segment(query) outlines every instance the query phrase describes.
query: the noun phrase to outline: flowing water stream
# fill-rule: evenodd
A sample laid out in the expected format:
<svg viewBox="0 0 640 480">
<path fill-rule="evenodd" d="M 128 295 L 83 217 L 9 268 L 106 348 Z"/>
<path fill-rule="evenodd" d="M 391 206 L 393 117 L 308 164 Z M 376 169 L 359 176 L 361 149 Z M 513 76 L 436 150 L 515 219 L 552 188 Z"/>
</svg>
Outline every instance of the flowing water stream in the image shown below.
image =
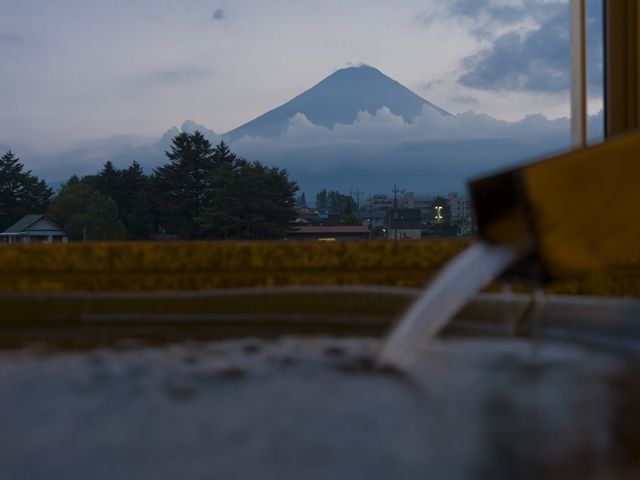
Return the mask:
<svg viewBox="0 0 640 480">
<path fill-rule="evenodd" d="M 405 368 L 415 362 L 425 346 L 481 288 L 494 279 L 521 257 L 522 252 L 513 246 L 493 245 L 483 242 L 479 242 L 463 252 L 447 265 L 436 277 L 401 319 L 383 345 L 379 355 L 379 363 Z"/>
</svg>

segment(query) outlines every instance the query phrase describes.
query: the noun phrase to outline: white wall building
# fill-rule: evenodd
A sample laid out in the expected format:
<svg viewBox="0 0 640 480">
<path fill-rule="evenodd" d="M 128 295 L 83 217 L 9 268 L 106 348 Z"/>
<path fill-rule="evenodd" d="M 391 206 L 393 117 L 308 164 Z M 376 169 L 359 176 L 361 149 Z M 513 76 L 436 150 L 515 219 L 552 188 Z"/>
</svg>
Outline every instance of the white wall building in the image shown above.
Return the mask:
<svg viewBox="0 0 640 480">
<path fill-rule="evenodd" d="M 451 219 L 452 223 L 457 223 L 464 222 L 470 219 L 472 215 L 471 201 L 463 197 L 460 197 L 456 192 L 448 193 L 448 201 L 450 209 Z"/>
<path fill-rule="evenodd" d="M 32 215 L 27 215 L 0 234 L 0 243 L 66 243 L 68 239 L 67 234 L 50 218 L 46 215 L 42 214 L 36 214 Z"/>
</svg>

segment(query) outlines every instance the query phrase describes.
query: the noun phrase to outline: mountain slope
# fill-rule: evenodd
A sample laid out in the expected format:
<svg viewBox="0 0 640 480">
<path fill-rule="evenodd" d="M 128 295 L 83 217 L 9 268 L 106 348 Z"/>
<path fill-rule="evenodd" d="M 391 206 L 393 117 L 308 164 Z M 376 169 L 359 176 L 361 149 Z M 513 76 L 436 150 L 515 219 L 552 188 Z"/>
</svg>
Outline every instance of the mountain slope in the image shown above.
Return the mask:
<svg viewBox="0 0 640 480">
<path fill-rule="evenodd" d="M 348 124 L 353 123 L 359 111 L 367 111 L 372 114 L 386 105 L 395 115 L 401 115 L 408 123 L 420 115 L 423 105 L 427 105 L 444 115 L 450 114 L 419 96 L 373 67 L 366 66 L 342 68 L 313 87 L 284 104 L 227 133 L 224 137 L 231 141 L 246 135 L 252 136 L 277 137 L 286 130 L 289 118 L 300 112 L 315 124 L 331 127 L 337 123 Z"/>
</svg>

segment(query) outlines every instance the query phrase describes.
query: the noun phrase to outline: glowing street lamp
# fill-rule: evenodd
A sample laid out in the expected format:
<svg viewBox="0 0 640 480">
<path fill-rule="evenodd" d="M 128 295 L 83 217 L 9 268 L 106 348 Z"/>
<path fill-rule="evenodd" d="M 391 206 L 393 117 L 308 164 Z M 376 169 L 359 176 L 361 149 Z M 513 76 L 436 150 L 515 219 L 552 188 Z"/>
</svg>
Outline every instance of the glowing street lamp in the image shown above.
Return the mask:
<svg viewBox="0 0 640 480">
<path fill-rule="evenodd" d="M 435 209 L 435 219 L 438 223 L 442 222 L 442 221 L 444 218 L 442 214 L 443 207 L 441 206 L 436 206 Z"/>
</svg>

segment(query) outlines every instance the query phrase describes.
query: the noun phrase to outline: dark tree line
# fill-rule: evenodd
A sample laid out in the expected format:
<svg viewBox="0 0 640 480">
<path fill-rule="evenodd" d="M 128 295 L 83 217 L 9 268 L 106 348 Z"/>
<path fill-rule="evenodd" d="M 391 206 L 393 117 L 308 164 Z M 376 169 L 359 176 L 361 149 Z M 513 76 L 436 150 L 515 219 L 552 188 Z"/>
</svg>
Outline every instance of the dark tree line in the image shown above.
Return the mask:
<svg viewBox="0 0 640 480">
<path fill-rule="evenodd" d="M 192 134 L 182 133 L 175 137 L 167 156 L 171 162 L 155 170 L 153 178 L 154 193 L 161 201 L 158 205 L 158 216 L 167 222 L 162 228 L 188 238 L 238 238 L 247 239 L 282 238 L 296 217 L 295 203 L 296 183 L 289 181 L 287 171 L 273 167 L 267 167 L 258 162 L 250 162 L 235 155 L 223 141 L 213 148 L 199 131 Z"/>
<path fill-rule="evenodd" d="M 169 162 L 155 169 L 151 175 L 145 175 L 141 165 L 134 161 L 128 168 L 119 169 L 108 161 L 97 174 L 81 177 L 72 176 L 54 197 L 46 185 L 28 172 L 20 176 L 21 166 L 10 153 L 4 155 L 0 164 L 0 214 L 6 209 L 10 214 L 1 217 L 4 228 L 25 214 L 48 212 L 65 229 L 72 239 L 110 240 L 123 239 L 148 239 L 160 234 L 169 234 L 185 239 L 266 239 L 283 237 L 296 216 L 295 203 L 296 183 L 289 181 L 287 171 L 237 157 L 223 141 L 215 147 L 198 131 L 192 134 L 184 132 L 174 137 L 169 151 L 165 152 Z M 5 195 L 5 190 L 20 192 L 20 201 L 16 200 L 19 194 Z M 14 187 L 17 178 L 22 182 L 19 187 Z"/>
<path fill-rule="evenodd" d="M 10 151 L 0 157 L 0 232 L 5 230 L 27 214 L 42 212 L 46 210 L 53 193 L 44 181 L 24 170 L 24 164 Z"/>
<path fill-rule="evenodd" d="M 320 210 L 326 210 L 332 215 L 338 215 L 340 218 L 340 223 L 350 225 L 359 225 L 360 223 L 357 217 L 357 207 L 356 203 L 351 196 L 342 194 L 337 191 L 328 191 L 324 189 L 316 194 L 316 207 Z"/>
</svg>

